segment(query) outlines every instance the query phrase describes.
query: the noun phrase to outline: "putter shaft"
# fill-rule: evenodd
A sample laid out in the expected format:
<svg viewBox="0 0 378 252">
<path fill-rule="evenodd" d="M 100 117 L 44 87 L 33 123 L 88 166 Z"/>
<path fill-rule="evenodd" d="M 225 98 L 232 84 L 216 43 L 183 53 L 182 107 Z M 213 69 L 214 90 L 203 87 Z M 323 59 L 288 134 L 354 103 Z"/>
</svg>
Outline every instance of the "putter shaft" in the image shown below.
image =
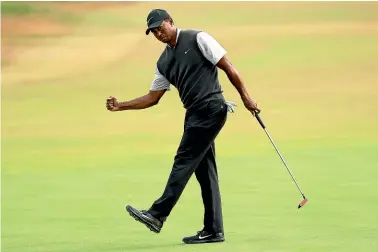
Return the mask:
<svg viewBox="0 0 378 252">
<path fill-rule="evenodd" d="M 288 171 L 296 185 L 303 197 L 305 200 L 305 196 L 299 185 L 293 175 L 290 169 L 286 163 L 283 157 L 276 146 L 273 140 L 268 132 L 264 126 L 263 128 L 264 130 L 274 147 L 281 159 Z"/>
</svg>

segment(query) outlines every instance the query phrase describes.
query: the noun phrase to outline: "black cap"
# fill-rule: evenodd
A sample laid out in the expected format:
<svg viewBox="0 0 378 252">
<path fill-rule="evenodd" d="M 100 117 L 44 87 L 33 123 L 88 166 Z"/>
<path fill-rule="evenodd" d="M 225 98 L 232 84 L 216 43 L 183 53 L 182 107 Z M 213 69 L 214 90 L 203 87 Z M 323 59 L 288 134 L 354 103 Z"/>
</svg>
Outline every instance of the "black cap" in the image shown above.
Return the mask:
<svg viewBox="0 0 378 252">
<path fill-rule="evenodd" d="M 147 19 L 147 25 L 148 27 L 146 31 L 146 35 L 148 35 L 151 29 L 153 29 L 159 27 L 164 20 L 170 18 L 171 18 L 167 11 L 162 9 L 154 9 L 148 14 Z"/>
</svg>

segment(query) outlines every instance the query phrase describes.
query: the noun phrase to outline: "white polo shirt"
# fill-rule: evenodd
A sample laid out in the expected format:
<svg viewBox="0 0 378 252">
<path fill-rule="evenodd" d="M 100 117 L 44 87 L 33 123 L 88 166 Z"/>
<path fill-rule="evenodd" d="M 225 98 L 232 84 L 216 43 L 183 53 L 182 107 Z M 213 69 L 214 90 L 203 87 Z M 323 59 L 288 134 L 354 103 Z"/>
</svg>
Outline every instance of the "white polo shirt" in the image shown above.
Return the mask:
<svg viewBox="0 0 378 252">
<path fill-rule="evenodd" d="M 197 34 L 197 43 L 201 52 L 202 52 L 205 58 L 209 60 L 212 64 L 216 65 L 218 62 L 227 52 L 212 36 L 205 32 L 202 31 Z M 156 69 L 155 76 L 153 80 L 151 85 L 150 90 L 154 91 L 161 90 L 170 90 L 170 84 L 168 80 L 159 72 L 157 68 Z M 177 28 L 177 32 L 176 43 L 181 29 Z"/>
</svg>

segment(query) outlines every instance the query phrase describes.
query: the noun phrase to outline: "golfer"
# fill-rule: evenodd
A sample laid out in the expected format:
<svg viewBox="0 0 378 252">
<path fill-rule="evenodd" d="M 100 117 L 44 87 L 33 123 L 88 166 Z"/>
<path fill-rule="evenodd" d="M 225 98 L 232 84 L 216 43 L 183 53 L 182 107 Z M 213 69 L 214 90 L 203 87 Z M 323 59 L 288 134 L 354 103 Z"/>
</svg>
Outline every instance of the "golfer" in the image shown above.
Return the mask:
<svg viewBox="0 0 378 252">
<path fill-rule="evenodd" d="M 200 185 L 204 208 L 204 221 L 202 230 L 191 236 L 183 238 L 183 242 L 188 244 L 214 242 L 223 242 L 225 238 L 224 234 L 220 192 L 219 188 L 214 141 L 226 122 L 227 112 L 233 112 L 233 105 L 225 100 L 222 91 L 218 78 L 218 67 L 227 74 L 229 80 L 239 93 L 245 107 L 254 115 L 260 111 L 256 103 L 249 95 L 238 72 L 226 56 L 226 50 L 211 36 L 204 31 L 180 29 L 174 25 L 173 18 L 163 9 L 154 9 L 148 14 L 146 35 L 152 32 L 156 39 L 167 44 L 157 62 L 156 73 L 148 94 L 129 101 L 119 102 L 115 97 L 111 96 L 106 100 L 106 106 L 109 111 L 117 111 L 143 109 L 156 105 L 172 84 L 177 89 L 183 105 L 186 110 L 183 135 L 175 156 L 173 166 L 164 191 L 160 198 L 155 201 L 148 210 L 139 210 L 127 204 L 126 209 L 132 217 L 144 224 L 152 231 L 159 233 L 191 177 L 194 173 Z"/>
</svg>

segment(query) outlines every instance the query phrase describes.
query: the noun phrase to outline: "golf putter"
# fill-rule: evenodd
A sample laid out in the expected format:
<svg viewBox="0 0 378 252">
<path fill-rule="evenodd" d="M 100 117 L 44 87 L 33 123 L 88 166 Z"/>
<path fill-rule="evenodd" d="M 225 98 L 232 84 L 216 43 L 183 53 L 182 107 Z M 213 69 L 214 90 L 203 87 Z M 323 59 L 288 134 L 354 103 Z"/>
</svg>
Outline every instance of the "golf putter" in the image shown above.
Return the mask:
<svg viewBox="0 0 378 252">
<path fill-rule="evenodd" d="M 298 209 L 305 205 L 306 204 L 308 200 L 305 196 L 299 185 L 293 175 L 291 171 L 286 163 L 278 149 L 273 141 L 266 128 L 258 113 L 255 114 L 256 118 L 270 140 L 285 166 L 292 178 L 301 194 L 303 198 L 303 200 L 299 203 L 298 208 Z"/>
</svg>

